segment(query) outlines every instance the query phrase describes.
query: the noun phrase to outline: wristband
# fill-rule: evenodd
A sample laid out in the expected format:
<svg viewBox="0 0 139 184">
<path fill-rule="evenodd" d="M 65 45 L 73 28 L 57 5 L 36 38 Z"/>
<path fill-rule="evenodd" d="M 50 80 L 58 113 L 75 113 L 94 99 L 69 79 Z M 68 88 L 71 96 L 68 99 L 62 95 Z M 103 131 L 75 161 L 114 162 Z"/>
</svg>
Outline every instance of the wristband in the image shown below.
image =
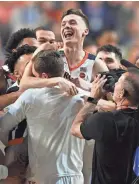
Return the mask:
<svg viewBox="0 0 139 184">
<path fill-rule="evenodd" d="M 97 106 L 98 100 L 97 99 L 90 97 L 88 97 L 87 100 L 87 102 L 94 104 L 96 104 Z"/>
</svg>

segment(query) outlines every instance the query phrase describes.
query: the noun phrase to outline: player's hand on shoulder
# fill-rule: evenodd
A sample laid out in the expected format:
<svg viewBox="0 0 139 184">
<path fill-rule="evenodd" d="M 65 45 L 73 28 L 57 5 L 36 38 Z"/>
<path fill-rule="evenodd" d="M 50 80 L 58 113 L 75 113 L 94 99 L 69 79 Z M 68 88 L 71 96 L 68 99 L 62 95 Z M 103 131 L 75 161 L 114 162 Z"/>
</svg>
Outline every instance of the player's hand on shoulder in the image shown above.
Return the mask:
<svg viewBox="0 0 139 184">
<path fill-rule="evenodd" d="M 59 85 L 60 89 L 66 92 L 67 92 L 67 94 L 72 96 L 77 95 L 78 91 L 76 85 L 66 79 L 62 78 L 60 78 Z"/>
</svg>

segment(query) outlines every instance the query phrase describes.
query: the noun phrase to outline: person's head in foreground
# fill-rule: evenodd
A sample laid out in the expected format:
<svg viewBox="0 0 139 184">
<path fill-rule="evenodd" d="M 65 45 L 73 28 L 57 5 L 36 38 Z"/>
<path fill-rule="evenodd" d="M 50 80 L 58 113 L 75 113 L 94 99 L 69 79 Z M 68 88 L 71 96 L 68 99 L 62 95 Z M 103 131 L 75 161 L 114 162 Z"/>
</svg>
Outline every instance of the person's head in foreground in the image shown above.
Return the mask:
<svg viewBox="0 0 139 184">
<path fill-rule="evenodd" d="M 135 68 L 129 68 L 128 71 L 121 76 L 118 81 L 115 85 L 113 97 L 113 99 L 117 104 L 118 108 L 122 108 L 124 106 L 138 106 L 139 104 L 139 70 Z"/>
<path fill-rule="evenodd" d="M 41 51 L 37 53 L 38 54 L 34 56 L 32 60 L 33 64 L 32 68 L 32 72 L 35 77 L 44 78 L 61 77 L 63 77 L 64 73 L 64 64 L 63 60 L 60 55 L 58 51 L 46 50 L 41 50 Z"/>
<path fill-rule="evenodd" d="M 61 35 L 64 45 L 66 44 L 75 43 L 75 44 L 80 43 L 82 45 L 85 38 L 88 35 L 89 31 L 89 22 L 87 16 L 79 9 L 70 9 L 63 13 L 63 15 L 61 21 Z"/>
<path fill-rule="evenodd" d="M 34 52 L 35 52 L 36 48 L 35 46 L 24 45 L 18 48 L 17 49 L 17 50 L 12 52 L 7 55 L 7 60 L 6 58 L 5 64 L 9 66 L 8 67 L 11 73 L 15 76 L 18 81 L 20 81 L 23 75 L 25 68 L 30 61 Z"/>
</svg>

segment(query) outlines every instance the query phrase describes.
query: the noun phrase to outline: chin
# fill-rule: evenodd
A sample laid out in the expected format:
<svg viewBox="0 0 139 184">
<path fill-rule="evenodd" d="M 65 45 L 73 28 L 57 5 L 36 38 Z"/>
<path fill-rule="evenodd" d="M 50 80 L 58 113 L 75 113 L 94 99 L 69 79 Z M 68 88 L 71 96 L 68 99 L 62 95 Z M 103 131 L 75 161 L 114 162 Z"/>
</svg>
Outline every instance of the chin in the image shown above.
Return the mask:
<svg viewBox="0 0 139 184">
<path fill-rule="evenodd" d="M 73 43 L 73 40 L 71 39 L 67 40 L 64 40 L 64 42 L 63 40 L 64 44 L 68 44 Z"/>
</svg>

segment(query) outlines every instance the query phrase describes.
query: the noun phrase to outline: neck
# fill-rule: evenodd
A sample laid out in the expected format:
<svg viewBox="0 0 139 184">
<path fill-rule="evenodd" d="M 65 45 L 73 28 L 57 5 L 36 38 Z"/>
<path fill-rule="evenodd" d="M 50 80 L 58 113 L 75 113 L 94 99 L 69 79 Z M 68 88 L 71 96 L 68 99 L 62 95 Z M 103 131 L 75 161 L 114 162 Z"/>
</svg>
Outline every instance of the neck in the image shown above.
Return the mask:
<svg viewBox="0 0 139 184">
<path fill-rule="evenodd" d="M 116 107 L 117 110 L 131 108 L 132 109 L 136 109 L 137 107 L 130 104 L 130 102 L 126 99 L 124 99 L 119 102 L 117 102 L 117 109 Z"/>
<path fill-rule="evenodd" d="M 68 62 L 69 66 L 73 67 L 71 66 L 75 65 L 81 61 L 85 55 L 85 53 L 83 49 L 83 44 L 75 43 L 71 43 L 69 44 L 64 44 L 64 52 Z"/>
</svg>

